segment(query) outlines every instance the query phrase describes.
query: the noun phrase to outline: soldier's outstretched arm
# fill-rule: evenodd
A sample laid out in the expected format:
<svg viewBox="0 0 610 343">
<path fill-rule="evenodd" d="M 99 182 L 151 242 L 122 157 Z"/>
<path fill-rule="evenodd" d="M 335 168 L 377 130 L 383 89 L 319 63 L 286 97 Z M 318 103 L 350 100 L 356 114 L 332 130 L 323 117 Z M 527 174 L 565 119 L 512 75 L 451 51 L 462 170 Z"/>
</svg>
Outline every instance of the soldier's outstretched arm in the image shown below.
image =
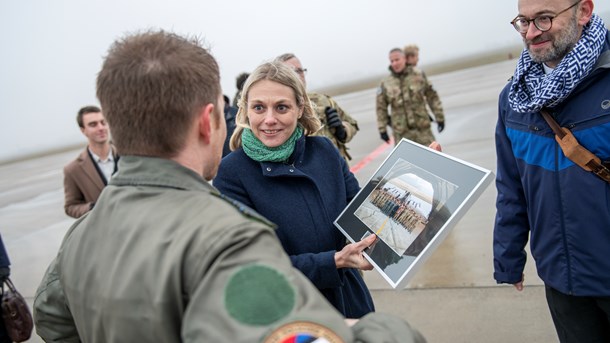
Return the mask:
<svg viewBox="0 0 610 343">
<path fill-rule="evenodd" d="M 352 327 L 356 342 L 376 342 L 399 343 L 425 343 L 426 341 L 422 334 L 412 327 L 405 321 L 398 317 L 386 314 L 373 312 L 367 315 L 360 320 Z"/>
</svg>

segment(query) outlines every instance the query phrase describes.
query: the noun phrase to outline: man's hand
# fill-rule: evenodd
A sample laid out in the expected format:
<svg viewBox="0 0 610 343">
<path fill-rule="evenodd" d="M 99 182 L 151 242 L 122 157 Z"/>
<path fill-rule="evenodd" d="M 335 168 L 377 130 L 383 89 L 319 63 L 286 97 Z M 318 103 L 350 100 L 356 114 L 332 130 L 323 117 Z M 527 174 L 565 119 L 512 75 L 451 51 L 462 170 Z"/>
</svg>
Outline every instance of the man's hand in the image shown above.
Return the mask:
<svg viewBox="0 0 610 343">
<path fill-rule="evenodd" d="M 327 107 L 325 109 L 326 118 L 326 122 L 329 128 L 335 128 L 334 135 L 339 141 L 344 142 L 347 137 L 347 134 L 344 127 L 342 122 L 335 108 Z"/>
<path fill-rule="evenodd" d="M 440 133 L 444 130 L 445 125 L 444 121 L 437 121 L 437 126 L 439 134 Z"/>
<path fill-rule="evenodd" d="M 522 291 L 524 287 L 524 274 L 522 274 L 522 279 L 521 281 L 514 284 L 513 285 L 517 291 Z"/>
<path fill-rule="evenodd" d="M 522 291 L 524 287 L 523 285 L 523 281 L 519 282 L 513 285 L 517 291 Z"/>
<path fill-rule="evenodd" d="M 429 145 L 429 149 L 430 148 L 437 151 L 442 152 L 442 148 L 440 144 L 441 143 L 439 143 L 435 141 L 434 141 Z"/>
<path fill-rule="evenodd" d="M 380 138 L 387 143 L 390 143 L 390 139 L 387 133 L 388 132 L 380 132 Z"/>
</svg>

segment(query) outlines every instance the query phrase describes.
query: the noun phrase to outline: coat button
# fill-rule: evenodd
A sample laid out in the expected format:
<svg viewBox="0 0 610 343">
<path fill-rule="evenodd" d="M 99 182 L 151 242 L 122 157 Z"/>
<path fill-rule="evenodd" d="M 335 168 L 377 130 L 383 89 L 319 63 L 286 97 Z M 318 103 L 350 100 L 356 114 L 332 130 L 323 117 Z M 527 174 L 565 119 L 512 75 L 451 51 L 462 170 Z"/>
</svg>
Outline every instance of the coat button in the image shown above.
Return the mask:
<svg viewBox="0 0 610 343">
<path fill-rule="evenodd" d="M 271 171 L 271 167 L 267 167 L 266 169 L 269 173 Z"/>
<path fill-rule="evenodd" d="M 293 171 L 294 173 L 294 169 L 291 168 L 291 169 L 288 170 L 292 173 Z"/>
</svg>

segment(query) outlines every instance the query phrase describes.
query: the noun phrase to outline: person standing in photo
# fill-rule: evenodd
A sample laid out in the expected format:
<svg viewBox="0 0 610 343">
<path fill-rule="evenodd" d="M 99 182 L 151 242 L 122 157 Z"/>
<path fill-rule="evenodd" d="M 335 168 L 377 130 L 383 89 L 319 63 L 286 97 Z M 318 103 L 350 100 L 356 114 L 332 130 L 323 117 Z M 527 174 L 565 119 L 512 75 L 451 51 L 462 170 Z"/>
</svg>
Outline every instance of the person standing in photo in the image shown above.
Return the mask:
<svg viewBox="0 0 610 343">
<path fill-rule="evenodd" d="M 419 48 L 416 44 L 411 44 L 404 47 L 403 50 L 404 51 L 407 65 L 410 66 L 416 67 L 419 61 Z"/>
<path fill-rule="evenodd" d="M 78 218 L 93 208 L 101 192 L 117 169 L 118 156 L 110 141 L 110 131 L 105 118 L 100 108 L 95 106 L 85 106 L 78 111 L 77 122 L 81 131 L 88 141 L 88 145 L 79 155 L 76 159 L 64 167 L 64 209 L 66 214 L 74 218 Z"/>
<path fill-rule="evenodd" d="M 497 209 L 494 232 L 494 278 L 499 283 L 513 284 L 520 292 L 524 287 L 523 271 L 526 261 L 525 247 L 528 241 L 538 274 L 545 285 L 547 302 L 560 342 L 610 342 L 610 223 L 610 184 L 576 164 L 564 155 L 552 129 L 541 113 L 548 112 L 560 126 L 569 129 L 581 145 L 605 162 L 610 159 L 610 36 L 600 17 L 593 13 L 593 0 L 518 0 L 518 13 L 511 23 L 522 38 L 525 47 L 518 61 L 514 75 L 501 93 L 499 99 L 499 114 L 496 130 L 497 174 Z"/>
<path fill-rule="evenodd" d="M 437 126 L 439 133 L 445 129 L 445 117 L 440 98 L 423 72 L 414 66 L 407 64 L 407 59 L 403 50 L 399 48 L 394 48 L 389 52 L 390 68 L 390 75 L 383 80 L 377 90 L 376 103 L 377 122 L 380 138 L 387 143 L 391 142 L 387 130 L 388 126 L 391 126 L 395 145 L 403 138 L 428 146 L 436 140 L 431 129 L 431 123 L 433 119 L 437 122 Z M 433 112 L 435 118 L 431 118 L 428 108 Z"/>
<path fill-rule="evenodd" d="M 334 227 L 333 222 L 359 190 L 358 182 L 333 144 L 327 138 L 311 135 L 320 128 L 320 122 L 310 103 L 304 85 L 292 67 L 278 60 L 260 65 L 246 81 L 237 116 L 237 127 L 231 139 L 232 153 L 223 159 L 218 174 L 213 183 L 222 193 L 252 208 L 278 225 L 276 232 L 279 239 L 292 262 L 319 290 L 331 304 L 347 318 L 359 318 L 374 311 L 373 299 L 358 270 L 369 270 L 374 267 L 362 256 L 362 251 L 374 242 L 375 234 L 358 243 L 346 244 L 346 237 Z"/>
<path fill-rule="evenodd" d="M 307 92 L 308 97 L 314 105 L 313 109 L 317 115 L 322 125 L 318 132 L 313 133 L 313 135 L 324 136 L 330 139 L 332 143 L 336 146 L 342 156 L 349 162 L 351 158 L 347 144 L 351 141 L 359 129 L 357 121 L 347 114 L 337 103 L 333 98 L 327 95 L 314 92 Z M 306 77 L 307 69 L 303 67 L 300 60 L 293 53 L 286 53 L 277 57 L 276 60 L 286 64 L 292 68 L 297 74 L 306 88 L 307 86 Z"/>
</svg>

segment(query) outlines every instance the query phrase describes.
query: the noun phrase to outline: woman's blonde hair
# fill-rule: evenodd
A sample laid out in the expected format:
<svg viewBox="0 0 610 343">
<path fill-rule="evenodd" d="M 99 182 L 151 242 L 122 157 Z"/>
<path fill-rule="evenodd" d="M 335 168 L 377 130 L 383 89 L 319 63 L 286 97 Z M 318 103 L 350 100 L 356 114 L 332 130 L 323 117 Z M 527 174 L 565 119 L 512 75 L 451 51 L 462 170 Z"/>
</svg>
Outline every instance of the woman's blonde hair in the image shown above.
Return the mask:
<svg viewBox="0 0 610 343">
<path fill-rule="evenodd" d="M 231 137 L 230 142 L 230 149 L 234 150 L 241 147 L 241 134 L 245 128 L 250 128 L 247 115 L 248 109 L 248 97 L 251 87 L 258 82 L 262 80 L 267 80 L 279 83 L 292 89 L 294 93 L 296 101 L 298 107 L 303 109 L 302 116 L 298 119 L 298 123 L 304 130 L 304 135 L 310 135 L 318 131 L 321 127 L 321 123 L 317 116 L 306 92 L 305 87 L 294 70 L 280 61 L 273 61 L 264 63 L 255 69 L 249 76 L 244 85 L 241 97 L 238 101 L 239 110 L 236 116 L 236 128 Z"/>
</svg>

